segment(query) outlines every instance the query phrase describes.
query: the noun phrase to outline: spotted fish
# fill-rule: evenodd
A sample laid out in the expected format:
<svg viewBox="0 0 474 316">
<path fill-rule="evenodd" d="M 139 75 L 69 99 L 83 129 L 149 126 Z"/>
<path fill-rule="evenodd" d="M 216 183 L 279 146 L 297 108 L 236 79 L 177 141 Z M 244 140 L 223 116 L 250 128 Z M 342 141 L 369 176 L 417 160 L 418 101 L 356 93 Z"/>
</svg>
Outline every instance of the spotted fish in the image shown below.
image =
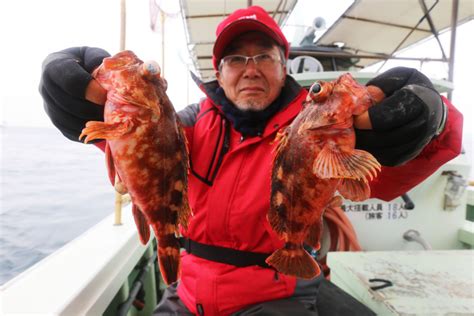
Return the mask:
<svg viewBox="0 0 474 316">
<path fill-rule="evenodd" d="M 93 76 L 108 92 L 104 112 L 104 122 L 92 121 L 87 123 L 80 136 L 86 143 L 95 139 L 107 139 L 106 153 L 109 175 L 113 180 L 118 173 L 118 179 L 115 183 L 115 189 L 121 193 L 129 192 L 133 204 L 132 210 L 142 244 L 148 243 L 150 235 L 149 224 L 153 229 L 158 241 L 158 261 L 164 281 L 168 284 L 177 280 L 179 276 L 180 257 L 179 252 L 180 247 L 178 242 L 179 224 L 186 230 L 191 211 L 188 201 L 187 188 L 188 167 L 189 162 L 185 136 L 173 107 L 165 92 L 167 85 L 160 73 L 160 67 L 154 62 L 142 62 L 132 51 L 123 51 L 112 57 L 105 58 L 100 66 L 94 71 Z"/>
<path fill-rule="evenodd" d="M 355 134 L 353 128 L 353 116 L 362 114 L 373 104 L 379 102 L 384 96 L 382 91 L 375 87 L 365 87 L 354 81 L 350 74 L 345 74 L 332 82 L 318 82 L 312 85 L 302 111 L 288 127 L 277 135 L 277 143 L 272 172 L 271 198 L 268 219 L 273 229 L 285 242 L 285 246 L 268 257 L 266 262 L 282 273 L 305 279 L 310 279 L 320 274 L 320 268 L 316 262 L 303 247 L 304 242 L 318 251 L 320 247 L 320 239 L 322 231 L 322 216 L 325 209 L 341 206 L 342 198 L 335 194 L 337 190 L 345 198 L 357 201 L 365 200 L 371 195 L 367 181 L 375 177 L 381 166 L 370 153 L 355 149 Z"/>
</svg>

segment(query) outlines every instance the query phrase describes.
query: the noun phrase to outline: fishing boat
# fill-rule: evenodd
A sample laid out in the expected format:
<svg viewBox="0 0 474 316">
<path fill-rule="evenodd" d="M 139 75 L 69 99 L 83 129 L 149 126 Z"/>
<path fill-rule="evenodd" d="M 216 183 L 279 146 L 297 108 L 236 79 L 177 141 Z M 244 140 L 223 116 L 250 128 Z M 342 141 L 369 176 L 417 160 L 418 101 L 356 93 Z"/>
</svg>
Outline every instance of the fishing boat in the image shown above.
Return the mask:
<svg viewBox="0 0 474 316">
<path fill-rule="evenodd" d="M 444 165 L 426 180 L 402 196 L 389 202 L 373 199 L 357 203 L 344 201 L 344 214 L 351 222 L 364 252 L 329 252 L 326 262 L 331 269 L 331 281 L 379 315 L 405 315 L 474 314 L 474 191 L 468 184 L 472 161 L 472 153 L 464 150 L 461 155 Z M 140 245 L 130 206 L 118 195 L 116 200 L 122 215 L 112 214 L 69 243 L 0 287 L 0 314 L 5 315 L 151 315 L 165 288 L 156 263 L 156 241 L 153 237 L 147 245 Z M 449 70 L 445 80 L 432 79 L 437 90 L 450 96 L 453 90 L 453 72 L 456 27 L 474 18 L 472 0 L 435 1 L 423 0 L 387 1 L 355 0 L 321 36 L 315 38 L 314 34 L 324 23 L 324 18 L 315 17 L 313 25 L 304 25 L 297 41 L 293 41 L 288 64 L 289 72 L 305 87 L 317 80 L 333 80 L 343 72 L 351 72 L 359 82 L 365 83 L 377 74 L 363 70 L 377 63 L 389 60 L 417 60 L 421 63 L 434 61 L 447 63 Z M 283 27 L 296 8 L 298 0 L 278 1 L 212 1 L 180 0 L 181 16 L 187 32 L 187 40 L 196 75 L 203 81 L 212 80 L 214 73 L 211 62 L 214 29 L 221 19 L 236 9 L 254 4 L 263 6 Z M 449 29 L 452 35 L 448 54 L 440 44 L 442 58 L 437 59 L 401 57 L 399 53 L 419 42 L 438 38 L 440 33 Z"/>
</svg>

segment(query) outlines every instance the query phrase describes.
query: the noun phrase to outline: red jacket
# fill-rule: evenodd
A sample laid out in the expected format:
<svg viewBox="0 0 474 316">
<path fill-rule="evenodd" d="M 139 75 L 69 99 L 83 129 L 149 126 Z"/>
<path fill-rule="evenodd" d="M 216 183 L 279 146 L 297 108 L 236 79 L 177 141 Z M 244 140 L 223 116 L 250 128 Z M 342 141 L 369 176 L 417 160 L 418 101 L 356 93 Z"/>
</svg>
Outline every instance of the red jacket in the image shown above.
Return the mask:
<svg viewBox="0 0 474 316">
<path fill-rule="evenodd" d="M 295 98 L 284 108 L 269 120 L 261 137 L 254 137 L 241 141 L 241 135 L 225 120 L 220 108 L 209 98 L 202 101 L 194 124 L 185 128 L 189 144 L 191 164 L 191 173 L 189 179 L 189 196 L 194 216 L 185 235 L 192 240 L 206 244 L 262 253 L 271 253 L 284 244 L 272 230 L 266 218 L 269 207 L 271 169 L 275 134 L 282 127 L 288 125 L 301 110 L 301 103 L 306 97 L 306 91 L 301 89 Z M 204 310 L 205 315 L 227 315 L 259 302 L 288 297 L 292 295 L 295 289 L 296 279 L 258 266 L 253 266 L 241 268 L 200 258 L 183 252 L 182 256 L 181 279 L 178 289 L 179 296 L 190 311 L 197 313 L 198 309 Z M 383 168 L 378 178 L 371 183 L 372 197 L 390 200 L 406 192 L 427 177 L 443 164 L 459 154 L 461 145 L 462 115 L 445 99 L 449 109 L 448 122 L 444 132 L 429 144 L 417 158 L 400 167 Z M 226 132 L 229 136 L 226 142 Z"/>
</svg>

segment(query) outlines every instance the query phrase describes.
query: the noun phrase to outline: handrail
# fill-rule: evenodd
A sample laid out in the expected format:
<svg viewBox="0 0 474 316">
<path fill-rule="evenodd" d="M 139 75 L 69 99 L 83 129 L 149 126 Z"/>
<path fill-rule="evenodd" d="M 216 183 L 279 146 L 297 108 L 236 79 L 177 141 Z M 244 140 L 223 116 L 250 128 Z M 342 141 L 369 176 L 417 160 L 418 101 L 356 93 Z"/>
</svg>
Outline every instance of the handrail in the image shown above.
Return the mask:
<svg viewBox="0 0 474 316">
<path fill-rule="evenodd" d="M 128 297 L 127 300 L 118 306 L 118 311 L 117 315 L 122 316 L 126 316 L 133 304 L 137 309 L 141 310 L 145 304 L 144 301 L 145 293 L 143 288 L 146 276 L 150 267 L 153 267 L 153 263 L 157 260 L 157 253 L 155 250 L 151 257 L 139 268 L 139 272 L 132 285 L 132 288 Z M 137 298 L 141 293 L 140 301 L 136 302 Z"/>
</svg>

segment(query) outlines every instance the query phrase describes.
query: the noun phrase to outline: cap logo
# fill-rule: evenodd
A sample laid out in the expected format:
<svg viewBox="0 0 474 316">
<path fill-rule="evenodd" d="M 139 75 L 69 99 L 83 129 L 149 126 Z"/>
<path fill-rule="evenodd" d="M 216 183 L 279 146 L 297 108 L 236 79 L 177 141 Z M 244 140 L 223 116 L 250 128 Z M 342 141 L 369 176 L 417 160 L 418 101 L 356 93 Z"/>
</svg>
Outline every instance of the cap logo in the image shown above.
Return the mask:
<svg viewBox="0 0 474 316">
<path fill-rule="evenodd" d="M 252 15 L 243 16 L 237 19 L 239 20 L 248 19 L 252 19 L 257 20 L 257 18 L 256 14 L 252 14 Z"/>
</svg>

